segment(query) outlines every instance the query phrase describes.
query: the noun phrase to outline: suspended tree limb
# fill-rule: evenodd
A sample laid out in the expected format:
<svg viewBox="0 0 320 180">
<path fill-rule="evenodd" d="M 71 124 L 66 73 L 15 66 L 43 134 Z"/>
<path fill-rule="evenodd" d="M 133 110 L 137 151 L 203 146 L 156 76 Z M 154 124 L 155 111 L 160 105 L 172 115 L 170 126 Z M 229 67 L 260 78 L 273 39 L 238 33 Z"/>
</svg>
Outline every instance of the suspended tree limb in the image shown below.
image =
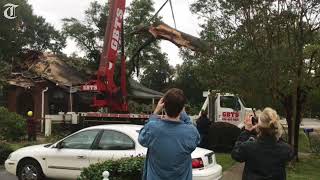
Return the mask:
<svg viewBox="0 0 320 180">
<path fill-rule="evenodd" d="M 130 60 L 133 65 L 132 70 L 131 68 L 130 74 L 135 70 L 137 71 L 137 75 L 139 75 L 139 58 L 137 58 L 142 50 L 158 39 L 161 40 L 167 40 L 171 42 L 180 48 L 183 47 L 191 50 L 197 52 L 205 53 L 210 52 L 209 50 L 211 49 L 208 43 L 202 40 L 201 39 L 185 33 L 171 27 L 166 24 L 161 22 L 161 23 L 150 25 L 152 26 L 145 26 L 141 25 L 137 27 L 135 31 L 130 34 L 142 34 L 146 35 L 147 34 L 150 36 L 137 50 L 133 55 Z"/>
<path fill-rule="evenodd" d="M 154 38 L 167 40 L 171 42 L 180 48 L 181 47 L 182 47 L 198 52 L 207 52 L 209 49 L 209 44 L 201 39 L 196 37 L 180 31 L 171 27 L 168 25 L 164 23 L 158 23 L 160 24 L 156 24 L 146 27 L 147 26 L 142 26 L 138 27 L 135 33 L 151 34 Z"/>
</svg>

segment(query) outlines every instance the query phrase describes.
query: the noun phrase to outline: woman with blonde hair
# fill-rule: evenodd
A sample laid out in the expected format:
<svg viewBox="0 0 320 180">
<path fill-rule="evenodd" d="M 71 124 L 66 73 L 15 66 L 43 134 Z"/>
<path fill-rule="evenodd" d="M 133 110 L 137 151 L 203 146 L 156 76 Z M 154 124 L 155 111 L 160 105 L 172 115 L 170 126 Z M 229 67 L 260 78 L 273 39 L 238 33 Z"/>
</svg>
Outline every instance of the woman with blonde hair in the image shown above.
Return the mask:
<svg viewBox="0 0 320 180">
<path fill-rule="evenodd" d="M 234 160 L 241 162 L 245 162 L 245 166 L 242 177 L 243 180 L 286 180 L 286 171 L 285 169 L 286 163 L 292 159 L 294 155 L 293 150 L 290 146 L 281 140 L 282 130 L 281 126 L 279 121 L 280 119 L 276 111 L 271 108 L 267 107 L 261 112 L 257 112 L 257 116 L 255 118 L 252 113 L 246 116 L 245 121 L 245 129 L 240 135 L 232 151 L 231 155 Z M 253 118 L 259 119 L 255 126 L 252 122 Z M 255 136 L 253 132 L 256 132 L 257 135 Z"/>
</svg>

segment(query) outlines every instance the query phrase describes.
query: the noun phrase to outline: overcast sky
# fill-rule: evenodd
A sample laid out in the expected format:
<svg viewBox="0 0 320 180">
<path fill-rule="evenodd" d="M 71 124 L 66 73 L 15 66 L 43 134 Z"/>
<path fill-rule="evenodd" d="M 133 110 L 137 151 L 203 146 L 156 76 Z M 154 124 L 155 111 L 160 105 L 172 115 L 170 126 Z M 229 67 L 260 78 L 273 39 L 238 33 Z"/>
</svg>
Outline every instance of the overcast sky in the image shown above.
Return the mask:
<svg viewBox="0 0 320 180">
<path fill-rule="evenodd" d="M 88 8 L 90 4 L 93 0 L 27 0 L 32 5 L 34 13 L 38 15 L 42 16 L 57 29 L 61 30 L 62 24 L 62 20 L 60 19 L 73 17 L 77 19 L 84 20 L 84 11 Z M 196 0 L 172 0 L 173 7 L 175 14 L 177 29 L 186 33 L 196 36 L 198 36 L 200 30 L 197 19 L 196 15 L 191 14 L 190 9 L 189 11 L 190 4 Z M 169 57 L 169 63 L 172 65 L 181 64 L 182 60 L 179 56 L 179 49 L 174 45 L 166 41 L 162 41 L 161 44 L 162 51 L 167 53 Z M 173 27 L 174 27 L 173 19 L 172 18 L 169 4 L 167 4 L 160 14 L 163 18 L 164 22 Z M 76 46 L 75 41 L 67 40 L 67 47 L 63 50 L 66 54 L 70 54 L 74 52 L 79 54 L 83 54 Z M 155 8 L 157 11 L 166 0 L 154 0 L 155 4 Z M 104 4 L 107 0 L 97 0 L 100 4 Z M 127 7 L 133 0 L 127 0 Z"/>
</svg>

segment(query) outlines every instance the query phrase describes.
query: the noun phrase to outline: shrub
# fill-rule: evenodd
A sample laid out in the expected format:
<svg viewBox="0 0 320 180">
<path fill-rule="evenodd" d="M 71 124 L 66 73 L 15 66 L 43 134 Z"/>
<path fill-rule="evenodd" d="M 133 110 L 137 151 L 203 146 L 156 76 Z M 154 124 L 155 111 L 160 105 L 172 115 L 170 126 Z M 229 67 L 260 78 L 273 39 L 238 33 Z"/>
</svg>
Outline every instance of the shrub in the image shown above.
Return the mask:
<svg viewBox="0 0 320 180">
<path fill-rule="evenodd" d="M 132 157 L 130 158 L 124 158 L 117 160 L 108 160 L 104 162 L 90 165 L 88 168 L 83 169 L 83 170 L 78 180 L 101 180 L 103 179 L 102 174 L 104 171 L 109 171 L 110 174 L 109 179 L 112 180 L 138 180 L 142 179 L 142 173 L 144 162 L 144 157 Z"/>
<path fill-rule="evenodd" d="M 2 107 L 0 107 L 0 139 L 1 137 L 6 140 L 11 140 L 15 141 L 20 139 L 26 135 L 26 120 L 21 116 L 13 112 L 9 112 L 6 108 Z"/>
<path fill-rule="evenodd" d="M 0 144 L 0 165 L 3 165 L 5 161 L 11 152 L 13 152 L 13 149 L 7 144 Z"/>
<path fill-rule="evenodd" d="M 312 133 L 311 132 L 310 137 L 309 141 L 310 139 L 311 148 L 312 152 L 320 154 L 320 134 L 316 133 Z"/>
</svg>

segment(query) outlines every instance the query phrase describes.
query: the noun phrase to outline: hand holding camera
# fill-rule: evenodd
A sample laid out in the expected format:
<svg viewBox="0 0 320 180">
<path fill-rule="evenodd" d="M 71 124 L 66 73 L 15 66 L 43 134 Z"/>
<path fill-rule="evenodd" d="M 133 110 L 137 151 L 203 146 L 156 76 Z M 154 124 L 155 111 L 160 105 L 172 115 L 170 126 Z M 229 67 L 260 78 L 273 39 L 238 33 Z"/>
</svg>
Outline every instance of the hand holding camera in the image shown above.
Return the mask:
<svg viewBox="0 0 320 180">
<path fill-rule="evenodd" d="M 158 114 L 159 115 L 162 111 L 164 107 L 164 105 L 163 98 L 161 98 L 158 103 L 154 111 L 154 114 Z"/>
<path fill-rule="evenodd" d="M 246 130 L 250 131 L 254 130 L 257 126 L 258 120 L 256 116 L 255 117 L 254 113 L 251 113 L 247 114 L 247 115 L 244 121 L 245 127 Z"/>
</svg>

